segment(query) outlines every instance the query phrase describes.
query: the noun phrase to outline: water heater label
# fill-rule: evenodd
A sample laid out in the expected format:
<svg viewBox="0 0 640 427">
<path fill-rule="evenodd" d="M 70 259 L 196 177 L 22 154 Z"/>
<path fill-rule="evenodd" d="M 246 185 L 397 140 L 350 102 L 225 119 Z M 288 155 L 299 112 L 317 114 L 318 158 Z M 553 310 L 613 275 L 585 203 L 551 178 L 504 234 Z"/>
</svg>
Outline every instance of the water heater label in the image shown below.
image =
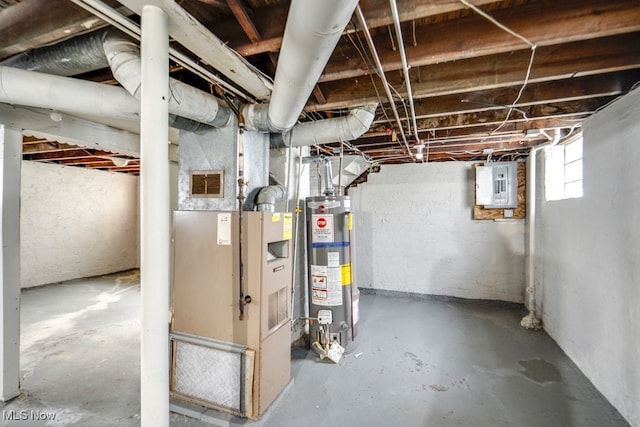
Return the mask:
<svg viewBox="0 0 640 427">
<path fill-rule="evenodd" d="M 327 252 L 327 261 L 328 267 L 335 267 L 340 266 L 340 253 L 338 252 Z"/>
<path fill-rule="evenodd" d="M 314 290 L 325 289 L 327 288 L 327 277 L 325 276 L 319 276 L 313 275 L 312 278 L 312 286 Z"/>
<path fill-rule="evenodd" d="M 341 267 L 331 267 L 316 265 L 311 265 L 311 298 L 313 304 L 321 306 L 337 306 L 342 305 L 343 301 L 342 295 L 340 271 Z"/>
<path fill-rule="evenodd" d="M 319 242 L 333 242 L 334 238 L 333 215 L 312 214 L 312 243 Z"/>
</svg>

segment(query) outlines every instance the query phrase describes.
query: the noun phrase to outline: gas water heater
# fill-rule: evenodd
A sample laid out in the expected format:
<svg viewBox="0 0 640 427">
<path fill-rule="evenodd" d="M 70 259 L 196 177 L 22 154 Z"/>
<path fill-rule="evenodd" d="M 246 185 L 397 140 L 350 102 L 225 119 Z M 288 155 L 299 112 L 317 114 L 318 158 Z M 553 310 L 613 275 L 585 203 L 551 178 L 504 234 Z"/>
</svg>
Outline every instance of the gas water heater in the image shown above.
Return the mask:
<svg viewBox="0 0 640 427">
<path fill-rule="evenodd" d="M 342 348 L 336 358 L 339 359 L 343 351 L 349 352 L 355 345 L 359 312 L 359 296 L 354 277 L 353 216 L 351 212 L 351 199 L 347 196 L 336 196 L 327 191 L 325 195 L 306 198 L 306 208 L 308 247 L 308 264 L 310 335 L 311 346 L 323 357 L 328 357 L 335 361 L 331 354 L 333 348 Z"/>
</svg>

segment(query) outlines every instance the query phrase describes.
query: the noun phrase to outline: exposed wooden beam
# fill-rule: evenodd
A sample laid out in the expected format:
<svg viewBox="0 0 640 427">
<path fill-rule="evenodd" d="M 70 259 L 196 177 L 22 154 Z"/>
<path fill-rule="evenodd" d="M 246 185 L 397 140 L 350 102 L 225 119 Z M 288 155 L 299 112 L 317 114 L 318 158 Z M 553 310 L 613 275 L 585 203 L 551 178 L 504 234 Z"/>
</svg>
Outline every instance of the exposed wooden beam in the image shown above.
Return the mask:
<svg viewBox="0 0 640 427">
<path fill-rule="evenodd" d="M 223 0 L 197 0 L 199 1 L 206 4 L 210 5 L 222 10 L 228 10 L 228 8 L 227 3 Z"/>
<path fill-rule="evenodd" d="M 615 97 L 608 97 L 604 98 L 592 98 L 585 100 L 580 100 L 557 103 L 542 104 L 523 107 L 518 111 L 512 110 L 509 116 L 512 121 L 521 121 L 525 122 L 537 118 L 561 118 L 569 115 L 593 113 L 599 107 L 611 101 Z M 501 124 L 507 117 L 508 109 L 478 111 L 467 113 L 451 115 L 445 114 L 438 117 L 432 117 L 418 120 L 418 129 L 453 129 L 482 124 Z"/>
<path fill-rule="evenodd" d="M 592 114 L 592 112 L 577 112 L 553 117 L 538 117 L 527 120 L 520 118 L 511 119 L 506 122 L 494 117 L 495 121 L 487 122 L 469 123 L 461 127 L 429 129 L 424 129 L 424 140 L 437 144 L 462 141 L 494 135 L 498 137 L 505 134 L 514 134 L 523 135 L 525 129 L 537 129 L 568 128 L 578 125 Z M 369 132 L 352 142 L 352 144 L 362 147 L 390 144 L 389 137 L 381 132 Z"/>
<path fill-rule="evenodd" d="M 241 55 L 246 57 L 256 55 L 261 53 L 270 52 L 275 52 L 279 51 L 282 43 L 282 36 L 271 38 L 257 42 L 255 42 L 234 47 L 234 49 Z"/>
<path fill-rule="evenodd" d="M 253 23 L 243 4 L 238 0 L 226 0 L 227 4 L 240 25 L 244 32 L 252 43 L 258 42 L 263 39 Z"/>
<path fill-rule="evenodd" d="M 628 70 L 640 67 L 640 33 L 631 33 L 622 35 L 540 48 L 537 51 L 530 78 L 529 84 Z M 529 51 L 524 50 L 516 52 L 457 61 L 453 63 L 439 64 L 421 67 L 420 72 L 423 76 L 430 76 L 421 82 L 412 83 L 414 95 L 416 99 L 500 88 L 513 86 L 518 87 L 523 84 L 530 55 Z M 328 103 L 321 105 L 306 105 L 305 111 L 319 111 L 333 109 L 348 108 L 373 102 L 386 101 L 379 99 L 370 78 L 354 80 L 343 80 L 320 85 Z M 406 97 L 401 78 L 391 73 L 387 79 L 398 91 L 401 96 Z M 379 79 L 373 77 L 376 84 L 381 88 Z"/>
<path fill-rule="evenodd" d="M 561 2 L 544 0 L 532 3 L 531 5 L 498 11 L 494 14 L 500 22 L 540 47 L 627 33 L 640 30 L 640 2 L 631 2 L 624 0 L 602 0 L 580 1 L 576 0 Z M 416 28 L 417 47 L 409 44 L 405 47 L 409 66 L 416 67 L 482 56 L 509 52 L 529 48 L 523 41 L 511 35 L 479 16 L 474 15 L 467 18 Z M 339 49 L 345 59 L 328 64 L 318 82 L 324 82 L 355 77 L 368 74 L 370 69 L 364 64 L 355 48 L 349 42 L 343 41 Z M 390 48 L 388 37 L 380 35 L 377 40 L 377 50 L 386 71 L 402 69 L 399 53 Z"/>
<path fill-rule="evenodd" d="M 23 51 L 46 45 L 103 27 L 106 23 L 68 0 L 25 0 L 15 5 L 0 10 L 0 58 L 4 58 Z M 122 13 L 126 10 L 114 0 L 108 0 L 104 2 L 115 7 Z"/>
<path fill-rule="evenodd" d="M 399 12 L 399 17 L 402 22 L 421 19 L 432 16 L 440 15 L 461 10 L 467 8 L 458 0 L 397 0 L 397 4 Z M 394 24 L 389 8 L 389 4 L 388 0 L 361 0 L 360 5 L 368 25 L 371 28 L 376 28 Z M 480 6 L 496 3 L 496 0 L 473 0 L 473 5 Z"/>
<path fill-rule="evenodd" d="M 110 161 L 98 158 L 90 157 L 86 157 L 84 158 L 80 158 L 65 160 L 65 159 L 57 161 L 59 164 L 67 166 L 75 166 L 98 167 L 108 167 L 114 164 Z"/>
<path fill-rule="evenodd" d="M 315 85 L 315 86 L 312 93 L 315 99 L 318 104 L 322 104 L 326 103 L 326 99 L 322 91 L 318 85 Z"/>
<path fill-rule="evenodd" d="M 53 152 L 49 152 L 34 154 L 27 153 L 23 156 L 25 160 L 44 161 L 42 160 L 52 161 L 71 160 L 81 158 L 90 158 L 98 156 L 108 157 L 114 156 L 114 154 L 106 151 L 94 151 L 86 149 L 81 149 L 79 148 L 73 151 Z"/>
<path fill-rule="evenodd" d="M 243 56 L 250 56 L 279 50 L 281 44 L 284 25 L 286 18 L 287 7 L 282 5 L 270 6 L 253 19 L 264 39 L 257 43 L 237 45 L 231 46 Z M 398 6 L 401 21 L 407 21 L 424 18 L 465 9 L 464 5 L 457 0 L 398 0 Z M 362 0 L 360 4 L 368 24 L 371 29 L 394 24 L 390 11 L 388 0 Z M 237 40 L 238 34 L 233 34 L 234 29 L 222 24 L 219 35 L 226 40 Z M 474 0 L 474 4 L 479 6 L 496 2 L 494 0 Z"/>
<path fill-rule="evenodd" d="M 79 148 L 72 146 L 64 148 L 56 148 L 48 144 L 43 144 L 35 146 L 34 145 L 24 146 L 23 151 L 23 155 L 27 155 L 47 153 L 58 153 L 77 150 Z"/>
<path fill-rule="evenodd" d="M 529 84 L 522 93 L 518 102 L 514 106 L 512 103 L 517 97 L 520 87 L 512 87 L 484 90 L 436 97 L 420 100 L 415 104 L 417 118 L 425 118 L 487 110 L 488 109 L 503 109 L 508 106 L 513 106 L 517 108 L 535 105 L 563 102 L 620 95 L 628 92 L 635 83 L 640 80 L 640 70 L 631 70 L 601 75 L 595 75 Z"/>
</svg>

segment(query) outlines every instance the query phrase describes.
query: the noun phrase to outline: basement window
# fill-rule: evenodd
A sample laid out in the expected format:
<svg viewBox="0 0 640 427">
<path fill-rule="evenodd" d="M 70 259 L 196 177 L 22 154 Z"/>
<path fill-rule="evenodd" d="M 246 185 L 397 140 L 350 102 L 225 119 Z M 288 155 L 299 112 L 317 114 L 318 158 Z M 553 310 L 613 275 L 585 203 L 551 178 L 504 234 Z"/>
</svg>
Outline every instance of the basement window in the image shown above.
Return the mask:
<svg viewBox="0 0 640 427">
<path fill-rule="evenodd" d="M 195 171 L 191 172 L 190 192 L 192 197 L 199 197 L 218 198 L 223 197 L 223 171 L 217 171 L 214 170 L 210 171 Z"/>
<path fill-rule="evenodd" d="M 564 144 L 545 148 L 545 197 L 547 201 L 554 200 L 560 200 L 572 198 L 579 198 L 583 196 L 583 164 L 582 160 L 583 152 L 583 143 L 582 132 L 573 137 Z"/>
</svg>

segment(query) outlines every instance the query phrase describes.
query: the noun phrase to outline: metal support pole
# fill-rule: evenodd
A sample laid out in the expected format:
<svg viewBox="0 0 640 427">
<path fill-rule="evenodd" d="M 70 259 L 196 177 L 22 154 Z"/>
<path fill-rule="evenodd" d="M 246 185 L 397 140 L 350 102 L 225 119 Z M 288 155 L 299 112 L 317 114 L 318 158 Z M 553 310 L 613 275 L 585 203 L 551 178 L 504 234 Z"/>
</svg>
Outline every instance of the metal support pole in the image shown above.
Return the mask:
<svg viewBox="0 0 640 427">
<path fill-rule="evenodd" d="M 141 54 L 142 58 L 141 125 L 141 173 L 140 178 L 141 196 L 141 289 L 142 311 L 141 340 L 141 427 L 169 427 L 169 291 L 170 277 L 169 272 L 170 254 L 169 179 L 168 148 L 168 87 L 169 81 L 168 68 L 169 64 L 168 47 L 168 18 L 160 8 L 153 6 L 144 6 L 141 17 L 142 23 Z"/>
<path fill-rule="evenodd" d="M 22 151 L 22 135 L 19 131 L 6 128 L 0 124 L 0 187 L 1 191 L 0 208 L 0 241 L 1 245 L 0 264 L 0 400 L 6 402 L 19 395 L 20 362 L 19 358 L 20 291 L 20 186 Z"/>
</svg>

